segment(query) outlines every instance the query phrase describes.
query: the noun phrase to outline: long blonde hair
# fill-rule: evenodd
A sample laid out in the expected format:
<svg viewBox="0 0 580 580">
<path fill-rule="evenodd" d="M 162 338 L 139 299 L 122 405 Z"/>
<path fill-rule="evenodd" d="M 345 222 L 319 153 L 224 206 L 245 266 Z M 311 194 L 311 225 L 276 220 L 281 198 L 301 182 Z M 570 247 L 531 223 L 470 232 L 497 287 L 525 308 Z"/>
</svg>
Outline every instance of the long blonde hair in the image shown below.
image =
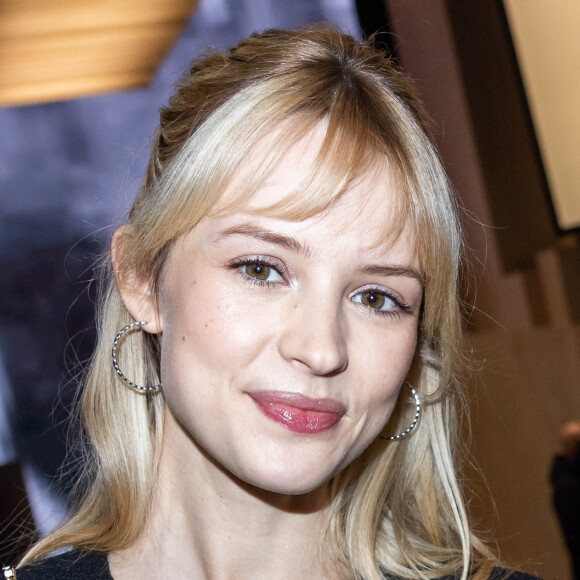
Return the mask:
<svg viewBox="0 0 580 580">
<path fill-rule="evenodd" d="M 226 53 L 214 51 L 195 61 L 161 115 L 146 176 L 129 215 L 130 233 L 124 236 L 121 271 L 151 279 L 155 289 L 173 242 L 211 212 L 246 154 L 266 135 L 279 134 L 255 179 L 232 204 L 247 200 L 287 150 L 322 120 L 326 123 L 326 136 L 310 175 L 305 176 L 299 189 L 265 211 L 294 221 L 328 209 L 377 158 L 386 155 L 400 192 L 397 210 L 402 220 L 414 226 L 419 259 L 425 276 L 424 299 L 418 350 L 408 378 L 423 398 L 423 415 L 413 435 L 392 444 L 377 440 L 356 460 L 333 479 L 331 515 L 327 533 L 328 546 L 348 576 L 376 580 L 386 573 L 403 578 L 433 578 L 455 573 L 462 578 L 488 577 L 491 556 L 471 532 L 456 474 L 457 407 L 466 364 L 458 293 L 461 239 L 454 198 L 428 132 L 428 124 L 407 78 L 369 43 L 362 43 L 330 27 L 292 31 L 273 30 L 251 36 Z M 25 558 L 26 563 L 64 546 L 105 551 L 120 550 L 135 541 L 147 522 L 163 433 L 163 394 L 139 396 L 119 382 L 110 361 L 111 341 L 119 329 L 132 321 L 122 302 L 108 264 L 99 309 L 99 339 L 80 402 L 85 442 L 84 465 L 70 519 L 34 547 Z M 123 345 L 121 367 L 137 384 L 160 383 L 158 337 L 142 333 Z M 386 428 L 394 433 L 404 430 L 410 419 L 405 396 Z"/>
</svg>

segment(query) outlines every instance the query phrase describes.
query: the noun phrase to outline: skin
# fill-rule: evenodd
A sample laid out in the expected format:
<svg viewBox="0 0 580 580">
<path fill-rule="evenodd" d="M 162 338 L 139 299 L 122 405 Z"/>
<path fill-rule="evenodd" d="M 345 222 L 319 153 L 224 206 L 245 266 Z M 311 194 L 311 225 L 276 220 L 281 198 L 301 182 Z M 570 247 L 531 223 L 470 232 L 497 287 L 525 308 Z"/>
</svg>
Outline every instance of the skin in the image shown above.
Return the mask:
<svg viewBox="0 0 580 580">
<path fill-rule="evenodd" d="M 574 461 L 580 444 L 580 421 L 573 421 L 567 423 L 562 426 L 560 433 L 562 448 L 562 455 L 570 462 Z"/>
<path fill-rule="evenodd" d="M 390 416 L 415 353 L 422 292 L 421 274 L 409 227 L 394 240 L 385 241 L 385 225 L 396 191 L 390 180 L 386 162 L 360 180 L 329 211 L 299 223 L 249 214 L 252 209 L 268 206 L 290 191 L 313 161 L 324 134 L 320 127 L 295 147 L 251 200 L 247 211 L 202 220 L 193 230 L 176 241 L 166 264 L 160 296 L 156 302 L 148 291 L 148 279 L 121 288 L 125 304 L 136 320 L 148 320 L 146 331 L 162 333 L 161 373 L 166 403 L 166 422 L 157 489 L 150 522 L 137 545 L 109 557 L 115 579 L 163 576 L 174 578 L 327 578 L 330 562 L 325 562 L 322 535 L 328 503 L 328 480 L 355 459 L 379 436 Z M 318 433 L 296 433 L 263 414 L 252 395 L 264 391 L 300 393 L 314 399 L 330 399 L 344 411 L 334 427 Z M 250 159 L 225 194 L 225 200 L 239 189 L 255 167 Z"/>
</svg>

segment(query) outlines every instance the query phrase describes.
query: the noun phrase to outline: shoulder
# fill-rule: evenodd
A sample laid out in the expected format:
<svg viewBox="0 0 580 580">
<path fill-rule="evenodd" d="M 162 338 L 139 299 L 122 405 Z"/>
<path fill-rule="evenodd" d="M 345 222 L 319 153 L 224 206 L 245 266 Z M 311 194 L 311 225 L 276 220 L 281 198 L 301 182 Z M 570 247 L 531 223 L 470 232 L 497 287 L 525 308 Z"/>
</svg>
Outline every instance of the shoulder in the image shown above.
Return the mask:
<svg viewBox="0 0 580 580">
<path fill-rule="evenodd" d="M 16 570 L 17 580 L 71 580 L 75 579 L 92 580 L 113 580 L 110 573 L 106 554 L 101 552 L 83 551 L 74 550 L 69 552 L 48 558 L 37 563 L 25 566 Z"/>
</svg>

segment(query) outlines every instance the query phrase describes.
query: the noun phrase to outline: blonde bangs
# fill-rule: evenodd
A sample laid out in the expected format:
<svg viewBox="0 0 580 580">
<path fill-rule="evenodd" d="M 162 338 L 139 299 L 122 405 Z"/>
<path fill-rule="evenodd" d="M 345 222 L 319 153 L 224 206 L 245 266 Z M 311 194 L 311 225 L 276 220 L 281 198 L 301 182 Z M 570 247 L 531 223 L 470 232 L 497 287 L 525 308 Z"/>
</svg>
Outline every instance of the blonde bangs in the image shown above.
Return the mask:
<svg viewBox="0 0 580 580">
<path fill-rule="evenodd" d="M 129 221 L 136 234 L 132 267 L 144 274 L 150 272 L 156 257 L 166 245 L 193 228 L 204 216 L 231 213 L 247 209 L 248 203 L 292 148 L 297 146 L 320 122 L 326 124 L 326 134 L 315 161 L 296 187 L 276 203 L 254 212 L 284 219 L 300 221 L 326 211 L 354 184 L 386 159 L 399 195 L 392 197 L 396 202 L 385 217 L 385 238 L 396 238 L 413 213 L 413 202 L 409 185 L 409 151 L 400 124 L 401 110 L 389 111 L 384 105 L 400 106 L 396 101 L 386 102 L 335 75 L 319 75 L 312 63 L 290 74 L 272 77 L 258 84 L 245 87 L 217 109 L 187 138 L 158 179 L 143 189 L 134 204 Z M 243 183 L 243 188 L 224 199 L 223 195 L 239 171 L 264 139 L 269 139 L 270 150 L 260 161 L 258 170 Z M 405 124 L 413 121 L 412 116 L 403 112 Z M 152 224 L 150 215 L 155 215 L 159 218 Z M 421 224 L 414 223 L 416 230 L 421 232 Z"/>
</svg>

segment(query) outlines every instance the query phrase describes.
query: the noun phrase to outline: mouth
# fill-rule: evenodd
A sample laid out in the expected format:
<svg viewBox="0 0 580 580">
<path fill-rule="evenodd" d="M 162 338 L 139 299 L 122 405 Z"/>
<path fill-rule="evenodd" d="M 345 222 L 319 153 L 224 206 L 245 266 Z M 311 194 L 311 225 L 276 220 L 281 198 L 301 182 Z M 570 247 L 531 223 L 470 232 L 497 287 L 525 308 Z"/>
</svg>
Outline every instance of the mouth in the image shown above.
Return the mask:
<svg viewBox="0 0 580 580">
<path fill-rule="evenodd" d="M 261 391 L 248 393 L 262 413 L 268 418 L 289 430 L 297 433 L 314 434 L 326 431 L 334 427 L 340 420 L 345 412 L 344 405 L 332 399 L 312 399 L 300 393 L 280 391 Z"/>
</svg>

